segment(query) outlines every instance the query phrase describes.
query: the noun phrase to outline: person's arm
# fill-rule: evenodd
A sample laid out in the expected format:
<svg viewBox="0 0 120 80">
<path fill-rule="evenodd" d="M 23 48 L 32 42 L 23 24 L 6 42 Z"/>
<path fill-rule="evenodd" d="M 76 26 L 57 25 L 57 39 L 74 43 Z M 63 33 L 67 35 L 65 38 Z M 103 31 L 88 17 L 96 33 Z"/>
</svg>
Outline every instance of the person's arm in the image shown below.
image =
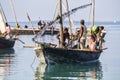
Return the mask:
<svg viewBox="0 0 120 80">
<path fill-rule="evenodd" d="M 59 35 L 60 37 L 60 33 L 57 34 L 57 39 L 60 40 Z"/>
<path fill-rule="evenodd" d="M 70 34 L 68 32 L 68 45 L 70 41 Z"/>
</svg>

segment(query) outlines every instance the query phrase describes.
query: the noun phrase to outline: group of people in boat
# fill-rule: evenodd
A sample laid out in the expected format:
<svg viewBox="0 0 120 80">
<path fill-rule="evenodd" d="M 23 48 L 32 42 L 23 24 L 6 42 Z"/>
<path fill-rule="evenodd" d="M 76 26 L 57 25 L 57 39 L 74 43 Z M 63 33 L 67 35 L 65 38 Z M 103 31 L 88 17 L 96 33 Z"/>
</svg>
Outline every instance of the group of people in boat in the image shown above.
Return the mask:
<svg viewBox="0 0 120 80">
<path fill-rule="evenodd" d="M 52 22 L 53 21 L 47 22 L 46 23 L 43 19 L 43 22 L 41 19 L 38 23 L 38 29 L 41 29 L 39 30 L 43 29 L 46 25 L 50 25 Z M 47 29 L 51 29 L 49 30 L 54 31 L 54 27 L 55 28 L 52 24 L 52 26 Z"/>
<path fill-rule="evenodd" d="M 77 48 L 82 50 L 87 49 L 91 50 L 89 51 L 94 51 L 98 49 L 102 49 L 102 45 L 104 44 L 102 44 L 104 40 L 104 35 L 105 37 L 106 32 L 103 26 L 93 26 L 89 29 L 88 30 L 85 24 L 85 22 L 86 21 L 82 20 L 80 22 L 80 28 L 75 34 L 71 34 L 71 36 L 68 31 L 68 28 L 64 28 L 63 33 L 63 40 L 62 44 L 64 48 L 68 48 L 70 45 L 73 45 L 73 46 L 71 47 L 73 48 Z M 59 43 L 61 43 L 60 40 L 60 33 L 57 34 L 57 38 L 59 41 Z M 76 40 L 77 44 L 78 45 L 74 45 L 73 44 L 73 42 L 75 42 Z"/>
<path fill-rule="evenodd" d="M 11 37 L 11 30 L 10 25 L 6 22 L 5 24 L 6 28 L 5 26 L 6 31 L 3 33 L 0 31 L 0 37 L 3 38 L 10 39 Z"/>
<path fill-rule="evenodd" d="M 38 29 L 42 29 L 47 23 L 44 21 L 40 20 L 38 23 Z"/>
</svg>

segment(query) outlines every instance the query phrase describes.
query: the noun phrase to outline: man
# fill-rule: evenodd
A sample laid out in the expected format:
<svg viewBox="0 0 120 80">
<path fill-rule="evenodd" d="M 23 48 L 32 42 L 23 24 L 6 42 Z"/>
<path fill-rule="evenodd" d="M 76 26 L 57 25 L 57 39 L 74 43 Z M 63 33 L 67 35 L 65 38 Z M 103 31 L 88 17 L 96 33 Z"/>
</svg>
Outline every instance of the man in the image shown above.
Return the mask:
<svg viewBox="0 0 120 80">
<path fill-rule="evenodd" d="M 83 49 L 85 48 L 86 36 L 87 30 L 85 25 L 85 21 L 83 20 L 81 20 L 80 23 L 81 27 L 80 25 L 80 33 L 78 39 L 78 44 L 79 42 L 78 47 L 78 48 Z"/>
<path fill-rule="evenodd" d="M 6 36 L 5 34 L 6 39 L 10 39 L 11 35 L 11 29 L 9 24 L 8 23 L 4 24 L 6 25 Z"/>
<path fill-rule="evenodd" d="M 62 42 L 63 46 L 64 47 L 68 46 L 66 45 L 69 44 L 70 39 L 70 35 L 68 31 L 68 28 L 65 28 L 63 32 L 63 44 Z M 59 39 L 59 42 L 60 44 L 60 40 L 59 36 L 60 38 L 60 33 L 57 34 L 57 39 Z M 65 41 L 68 40 L 67 42 Z"/>
</svg>

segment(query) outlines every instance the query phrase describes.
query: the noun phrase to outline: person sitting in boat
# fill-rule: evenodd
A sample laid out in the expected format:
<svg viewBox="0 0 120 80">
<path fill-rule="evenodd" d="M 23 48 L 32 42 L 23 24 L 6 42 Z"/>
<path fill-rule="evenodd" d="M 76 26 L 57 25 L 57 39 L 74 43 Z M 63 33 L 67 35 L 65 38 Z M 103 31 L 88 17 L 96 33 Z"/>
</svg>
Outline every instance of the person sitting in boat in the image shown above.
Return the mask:
<svg viewBox="0 0 120 80">
<path fill-rule="evenodd" d="M 78 39 L 78 44 L 79 42 L 78 47 L 78 48 L 83 49 L 85 48 L 86 37 L 87 29 L 85 25 L 85 21 L 83 20 L 81 20 L 80 23 L 81 27 L 80 25 L 80 33 Z"/>
<path fill-rule="evenodd" d="M 101 34 L 104 32 L 102 32 L 104 28 L 103 26 L 94 26 L 90 28 L 90 34 L 94 36 L 96 38 L 97 44 L 97 48 L 98 46 L 100 50 L 100 47 L 102 42 L 101 41 L 103 37 L 104 39 L 105 34 Z"/>
<path fill-rule="evenodd" d="M 68 28 L 64 28 L 63 35 L 63 44 L 62 42 L 63 46 L 64 47 L 68 46 L 66 45 L 69 44 L 70 39 L 70 35 L 68 31 Z M 60 44 L 60 33 L 57 34 L 57 38 L 59 41 Z M 67 39 L 68 42 L 66 42 Z"/>
<path fill-rule="evenodd" d="M 24 28 L 28 28 L 27 24 L 26 26 L 25 24 Z"/>
<path fill-rule="evenodd" d="M 16 27 L 16 28 L 20 28 L 20 26 L 17 22 Z"/>
<path fill-rule="evenodd" d="M 94 35 L 91 35 L 91 36 L 88 48 L 89 48 L 90 51 L 95 51 L 97 49 L 96 46 L 96 40 Z"/>
<path fill-rule="evenodd" d="M 4 24 L 6 25 L 6 30 L 5 37 L 6 39 L 10 39 L 11 35 L 11 29 L 9 24 L 8 23 Z"/>
</svg>

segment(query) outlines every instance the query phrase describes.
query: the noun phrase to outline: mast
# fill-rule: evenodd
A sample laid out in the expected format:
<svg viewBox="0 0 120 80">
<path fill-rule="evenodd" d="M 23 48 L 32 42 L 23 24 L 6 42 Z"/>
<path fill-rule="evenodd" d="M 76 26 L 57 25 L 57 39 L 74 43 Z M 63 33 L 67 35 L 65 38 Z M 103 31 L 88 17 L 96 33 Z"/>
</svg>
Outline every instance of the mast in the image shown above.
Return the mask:
<svg viewBox="0 0 120 80">
<path fill-rule="evenodd" d="M 13 13 L 16 23 L 16 25 L 17 29 L 19 25 L 18 24 L 18 23 L 15 11 L 14 6 L 12 0 L 10 0 L 10 2 Z"/>
<path fill-rule="evenodd" d="M 92 26 L 94 26 L 94 22 L 95 10 L 95 0 L 92 0 Z"/>
<path fill-rule="evenodd" d="M 62 15 L 62 0 L 58 0 L 58 9 L 60 20 L 59 24 L 60 22 L 60 48 L 63 48 L 62 42 L 63 44 L 63 28 Z"/>
<path fill-rule="evenodd" d="M 70 15 L 68 15 L 69 22 L 70 28 L 70 32 L 71 34 L 69 35 L 72 35 L 72 23 L 71 20 Z M 69 10 L 68 0 L 66 0 L 67 10 L 68 12 Z M 70 42 L 72 43 L 73 42 L 73 41 Z M 72 46 L 72 45 L 71 43 L 71 48 Z M 71 37 L 72 40 L 72 36 Z"/>
</svg>

